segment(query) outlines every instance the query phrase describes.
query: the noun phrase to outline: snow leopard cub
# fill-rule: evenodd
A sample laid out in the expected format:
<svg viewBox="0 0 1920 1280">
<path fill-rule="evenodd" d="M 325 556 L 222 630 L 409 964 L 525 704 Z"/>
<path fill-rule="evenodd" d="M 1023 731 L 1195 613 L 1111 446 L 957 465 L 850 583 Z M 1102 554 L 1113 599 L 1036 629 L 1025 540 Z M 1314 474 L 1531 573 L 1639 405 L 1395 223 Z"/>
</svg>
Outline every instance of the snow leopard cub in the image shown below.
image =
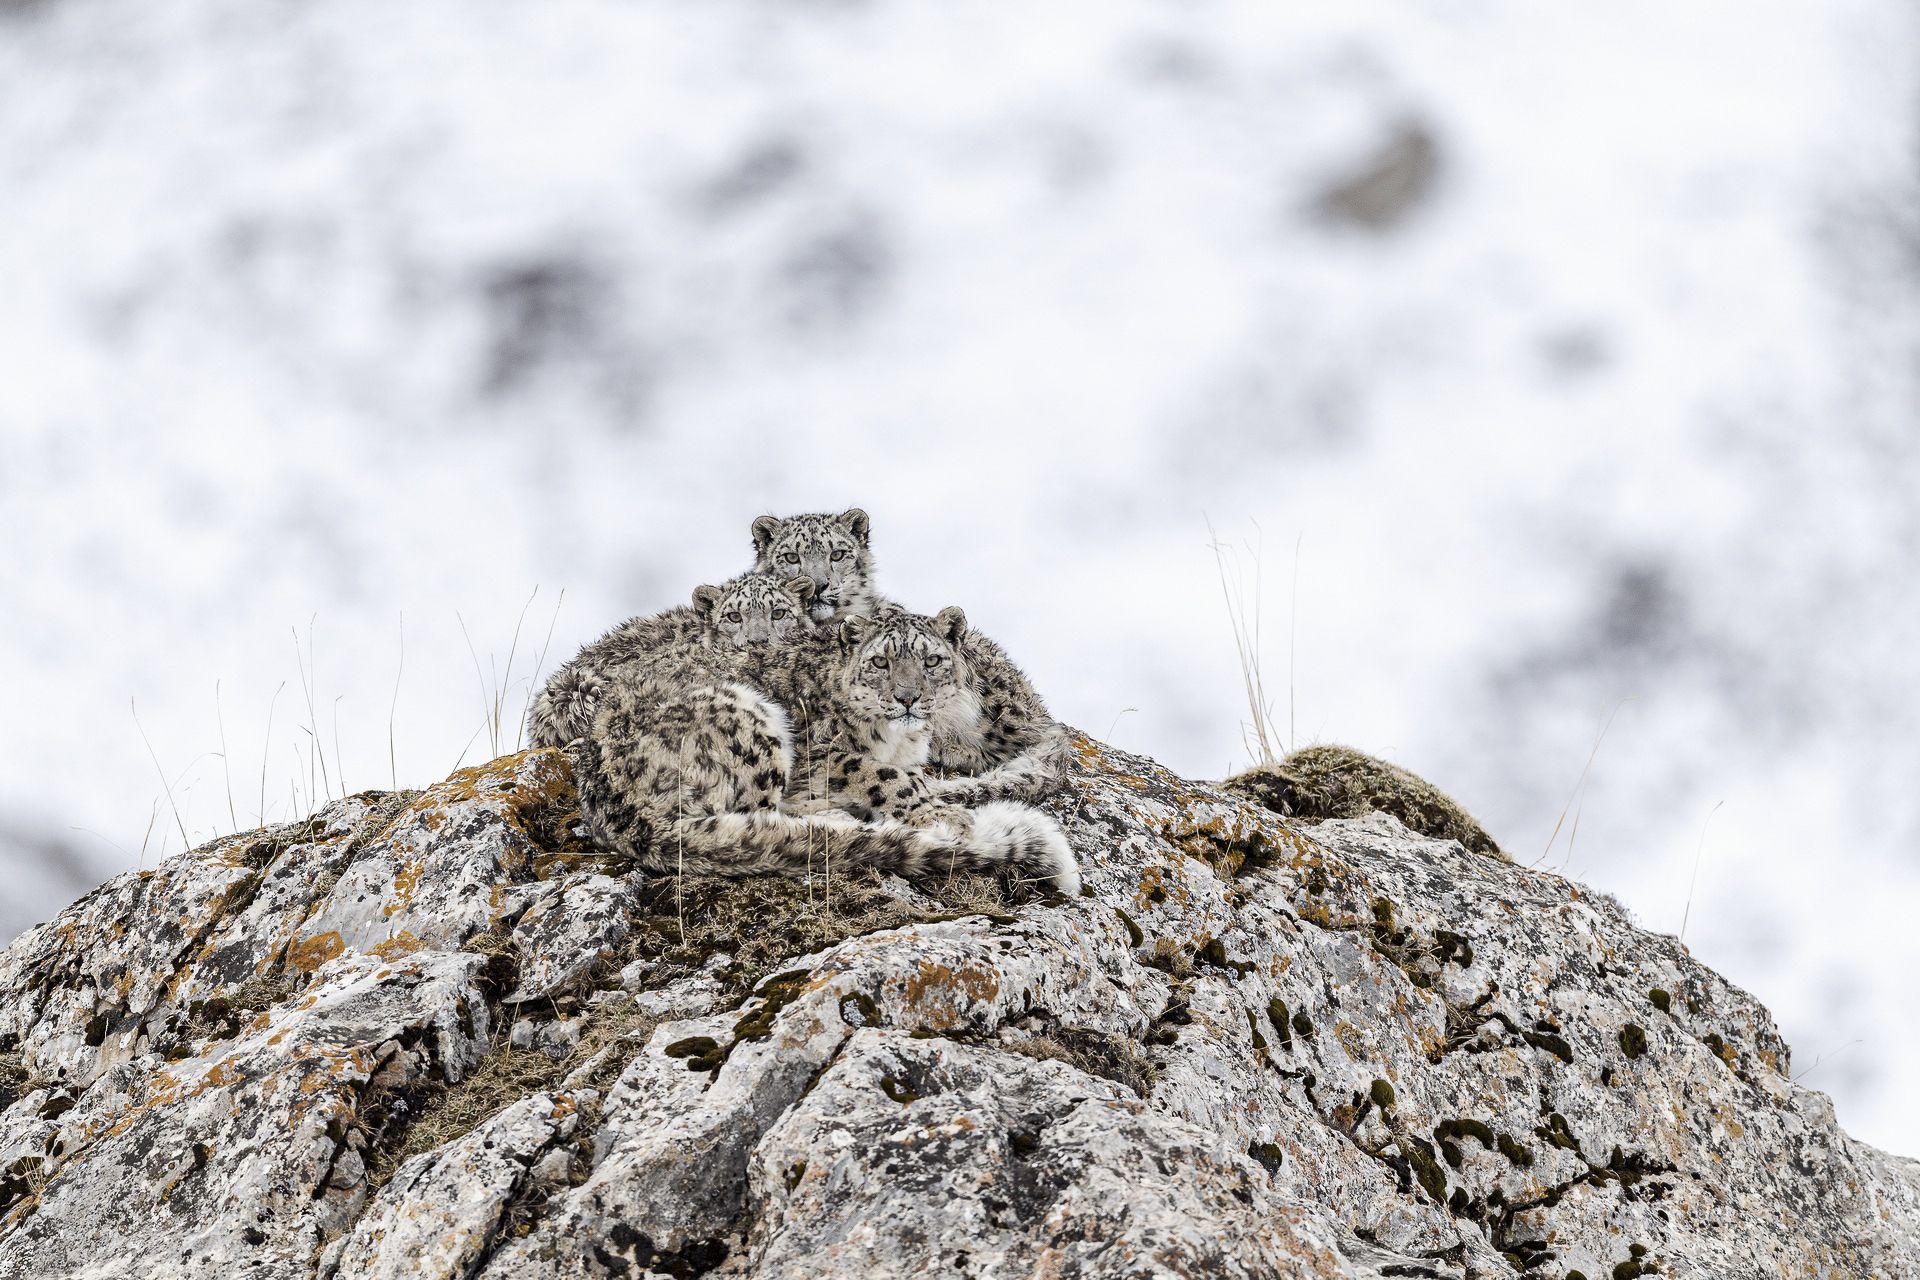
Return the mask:
<svg viewBox="0 0 1920 1280">
<path fill-rule="evenodd" d="M 838 515 L 812 514 L 781 519 L 766 514 L 753 520 L 751 530 L 756 554 L 755 571 L 776 576 L 784 581 L 802 575 L 811 579 L 816 590 L 810 605 L 811 618 L 821 624 L 872 611 L 872 560 L 868 542 L 869 519 L 866 512 L 855 507 Z"/>
<path fill-rule="evenodd" d="M 929 762 L 940 769 L 971 775 L 992 775 L 1001 794 L 1031 799 L 1043 794 L 1062 769 L 1067 737 L 1027 678 L 996 643 L 980 632 L 966 630 L 957 644 L 979 706 L 971 719 L 955 719 L 935 727 Z M 869 516 L 857 507 L 836 515 L 812 514 L 781 518 L 763 515 L 751 523 L 757 570 L 786 578 L 800 573 L 816 585 L 812 613 L 815 623 L 839 622 L 851 617 L 871 617 L 899 606 L 874 592 Z M 974 783 L 968 793 L 978 795 L 983 784 Z"/>
<path fill-rule="evenodd" d="M 718 586 L 698 586 L 690 604 L 623 622 L 587 646 L 551 677 L 528 713 L 528 740 L 532 747 L 563 747 L 587 732 L 608 682 L 662 675 L 730 679 L 737 677 L 743 653 L 756 646 L 792 644 L 802 632 L 812 630 L 805 612 L 811 602 L 812 582 L 799 577 L 785 585 L 764 574 L 748 573 Z"/>
</svg>

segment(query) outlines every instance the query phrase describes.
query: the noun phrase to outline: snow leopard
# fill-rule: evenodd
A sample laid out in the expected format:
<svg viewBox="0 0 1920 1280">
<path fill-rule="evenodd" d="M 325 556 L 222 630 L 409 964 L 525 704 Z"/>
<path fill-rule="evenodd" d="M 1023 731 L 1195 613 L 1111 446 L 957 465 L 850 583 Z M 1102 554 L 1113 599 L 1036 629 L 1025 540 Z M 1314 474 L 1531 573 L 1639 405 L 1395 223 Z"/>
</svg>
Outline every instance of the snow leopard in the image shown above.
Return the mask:
<svg viewBox="0 0 1920 1280">
<path fill-rule="evenodd" d="M 911 823 L 884 814 L 875 821 L 790 801 L 794 756 L 792 732 L 778 693 L 804 690 L 813 704 L 819 737 L 840 747 L 839 761 L 850 761 L 862 751 L 904 764 L 924 751 L 928 726 L 952 696 L 933 681 L 876 679 L 875 657 L 890 663 L 913 625 L 905 620 L 870 632 L 858 623 L 849 633 L 805 634 L 789 644 L 751 650 L 740 680 L 714 681 L 651 673 L 606 682 L 587 733 L 571 744 L 583 818 L 595 843 L 632 858 L 643 870 L 735 875 L 772 871 L 794 875 L 831 860 L 880 868 L 923 880 L 941 873 L 1018 867 L 1064 894 L 1078 893 L 1079 870 L 1063 833 L 1050 816 L 1024 805 L 995 800 L 970 810 L 930 802 L 913 807 Z M 923 645 L 901 662 L 927 662 Z"/>
<path fill-rule="evenodd" d="M 1022 759 L 982 775 L 942 777 L 928 769 L 933 741 L 941 734 L 966 733 L 979 717 L 978 693 L 962 648 L 967 630 L 963 611 L 951 606 L 930 618 L 889 607 L 868 618 L 850 617 L 836 629 L 835 640 L 849 656 L 841 672 L 838 699 L 856 713 L 819 728 L 811 735 L 807 767 L 794 784 L 798 791 L 863 816 L 882 816 L 917 824 L 941 821 L 964 825 L 966 809 L 995 801 L 1019 798 L 1051 780 L 1032 776 Z M 766 683 L 794 703 L 791 689 L 775 678 Z"/>
<path fill-rule="evenodd" d="M 835 706 L 845 705 L 851 714 L 833 716 L 812 736 L 805 770 L 795 789 L 866 818 L 885 817 L 920 825 L 965 823 L 964 799 L 939 794 L 936 779 L 925 768 L 935 727 L 970 722 L 979 710 L 953 642 L 965 625 L 959 609 L 948 609 L 930 620 L 892 609 L 870 619 L 851 617 L 839 624 L 832 639 L 842 652 Z M 767 684 L 792 696 L 777 678 Z"/>
<path fill-rule="evenodd" d="M 760 573 L 748 573 L 718 586 L 702 585 L 693 592 L 692 603 L 623 622 L 587 646 L 552 676 L 528 712 L 528 741 L 533 747 L 563 747 L 589 730 L 596 706 L 609 682 L 669 673 L 684 678 L 731 679 L 737 676 L 743 653 L 759 646 L 792 644 L 811 624 L 807 615 L 814 589 L 810 580 L 798 576 L 784 584 Z"/>
<path fill-rule="evenodd" d="M 1066 731 L 1053 717 L 1027 677 L 989 636 L 963 627 L 957 646 L 978 706 L 972 717 L 952 717 L 935 726 L 929 764 L 953 773 L 993 777 L 1000 794 L 1032 799 L 1045 791 L 1059 775 L 1066 747 Z M 901 607 L 874 591 L 869 516 L 856 507 L 838 515 L 760 516 L 751 523 L 757 571 L 787 579 L 798 574 L 812 579 L 815 589 L 811 615 L 816 624 L 839 623 L 850 617 L 871 617 Z"/>
<path fill-rule="evenodd" d="M 851 615 L 865 615 L 872 609 L 872 559 L 868 540 L 869 518 L 865 511 L 854 507 L 838 515 L 813 514 L 782 518 L 763 514 L 750 525 L 756 554 L 755 571 L 777 576 L 784 581 L 800 574 L 809 577 L 815 585 L 810 614 L 816 623 L 838 622 Z"/>
</svg>

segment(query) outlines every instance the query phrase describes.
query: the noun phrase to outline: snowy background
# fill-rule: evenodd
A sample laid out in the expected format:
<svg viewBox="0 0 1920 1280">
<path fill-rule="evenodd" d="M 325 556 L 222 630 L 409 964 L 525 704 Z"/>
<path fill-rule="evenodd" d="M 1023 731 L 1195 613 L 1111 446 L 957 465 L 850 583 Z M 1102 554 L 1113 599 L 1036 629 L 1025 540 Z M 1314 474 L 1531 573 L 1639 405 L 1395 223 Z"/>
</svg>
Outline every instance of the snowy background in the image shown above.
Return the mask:
<svg viewBox="0 0 1920 1280">
<path fill-rule="evenodd" d="M 1033 5 L 461 0 L 0 0 L 0 938 L 10 937 L 103 877 L 351 788 L 424 784 L 512 744 L 530 681 L 606 626 L 745 568 L 752 515 L 862 504 L 872 513 L 885 590 L 928 611 L 955 601 L 1025 663 L 1064 719 L 1201 777 L 1244 763 L 1247 711 L 1209 520 L 1247 597 L 1261 585 L 1265 682 L 1282 739 L 1347 741 L 1396 759 L 1457 793 L 1522 860 L 1569 868 L 1763 997 L 1852 1132 L 1920 1154 L 1912 980 L 1920 955 L 1920 99 L 1920 18 L 1904 0 L 1289 5 L 1118 0 Z"/>
</svg>

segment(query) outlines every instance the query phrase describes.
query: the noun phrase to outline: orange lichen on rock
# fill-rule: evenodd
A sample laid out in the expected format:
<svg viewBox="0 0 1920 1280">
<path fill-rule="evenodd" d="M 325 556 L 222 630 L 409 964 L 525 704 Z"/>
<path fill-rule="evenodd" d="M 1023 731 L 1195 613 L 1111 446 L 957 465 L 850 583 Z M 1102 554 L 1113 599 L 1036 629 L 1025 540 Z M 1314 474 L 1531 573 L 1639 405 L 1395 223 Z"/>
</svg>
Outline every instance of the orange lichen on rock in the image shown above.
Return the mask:
<svg viewBox="0 0 1920 1280">
<path fill-rule="evenodd" d="M 298 940 L 288 948 L 287 964 L 301 973 L 310 974 L 345 951 L 345 945 L 339 931 L 330 931 L 312 937 Z"/>
<path fill-rule="evenodd" d="M 392 960 L 411 954 L 424 948 L 426 944 L 408 931 L 402 930 L 388 939 L 372 947 L 371 952 L 383 960 Z"/>
<path fill-rule="evenodd" d="M 389 917 L 405 909 L 409 906 L 423 870 L 423 864 L 416 860 L 409 860 L 402 863 L 396 870 L 393 877 L 394 898 L 385 904 L 382 909 L 385 916 Z"/>
<path fill-rule="evenodd" d="M 966 1003 L 990 1003 L 1000 992 L 998 976 L 989 969 L 962 966 L 957 969 L 936 961 L 924 961 L 906 983 L 904 993 L 905 1002 L 925 1019 L 928 1026 L 937 1029 L 953 1027 L 963 1023 Z"/>
</svg>

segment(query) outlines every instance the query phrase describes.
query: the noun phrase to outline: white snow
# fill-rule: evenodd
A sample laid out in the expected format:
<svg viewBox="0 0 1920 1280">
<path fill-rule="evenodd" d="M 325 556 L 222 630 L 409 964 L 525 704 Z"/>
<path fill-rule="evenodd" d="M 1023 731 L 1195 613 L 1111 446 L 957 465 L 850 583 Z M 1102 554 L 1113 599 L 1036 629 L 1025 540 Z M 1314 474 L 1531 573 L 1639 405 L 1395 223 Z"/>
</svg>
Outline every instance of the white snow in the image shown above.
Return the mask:
<svg viewBox="0 0 1920 1280">
<path fill-rule="evenodd" d="M 1064 719 L 1201 776 L 1241 763 L 1245 705 L 1206 522 L 1263 576 L 1265 674 L 1281 733 L 1386 753 L 1455 791 L 1522 860 L 1546 856 L 1628 904 L 1766 1000 L 1854 1134 L 1920 1152 L 1920 1108 L 1898 1078 L 1920 1049 L 1906 976 L 1920 966 L 1920 815 L 1912 727 L 1920 713 L 1920 441 L 1920 172 L 1914 156 L 1920 20 L 1897 0 L 1280 5 L 1093 0 L 1039 6 L 551 0 L 547 3 L 32 0 L 0 7 L 0 660 L 1 937 L 44 917 L 93 880 L 177 850 L 216 831 L 305 811 L 320 790 L 423 783 L 491 752 L 481 688 L 506 685 L 505 749 L 550 623 L 549 667 L 619 617 L 660 608 L 745 567 L 753 514 L 860 504 L 872 512 L 885 589 L 928 610 L 956 601 L 1026 665 Z M 1383 232 L 1328 223 L 1316 202 L 1410 120 L 1437 144 L 1432 192 Z M 1577 802 L 1569 800 L 1606 718 L 1617 711 Z M 312 712 L 296 666 L 294 632 L 311 659 Z"/>
</svg>

